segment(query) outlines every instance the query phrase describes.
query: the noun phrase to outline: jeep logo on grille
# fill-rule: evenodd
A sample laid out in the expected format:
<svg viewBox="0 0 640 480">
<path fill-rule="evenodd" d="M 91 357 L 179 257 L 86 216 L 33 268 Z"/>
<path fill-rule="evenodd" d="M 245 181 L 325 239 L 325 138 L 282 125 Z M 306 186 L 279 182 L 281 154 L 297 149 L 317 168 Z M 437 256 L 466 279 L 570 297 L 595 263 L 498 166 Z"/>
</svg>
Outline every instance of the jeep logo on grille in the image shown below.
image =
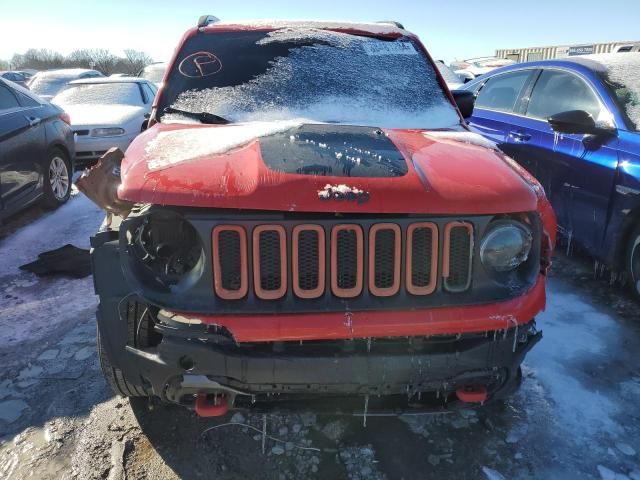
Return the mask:
<svg viewBox="0 0 640 480">
<path fill-rule="evenodd" d="M 327 184 L 323 189 L 318 191 L 318 199 L 323 200 L 354 201 L 360 204 L 366 203 L 369 199 L 370 195 L 369 192 L 364 191 L 354 187 L 350 187 L 344 184 L 338 185 L 333 185 Z"/>
</svg>

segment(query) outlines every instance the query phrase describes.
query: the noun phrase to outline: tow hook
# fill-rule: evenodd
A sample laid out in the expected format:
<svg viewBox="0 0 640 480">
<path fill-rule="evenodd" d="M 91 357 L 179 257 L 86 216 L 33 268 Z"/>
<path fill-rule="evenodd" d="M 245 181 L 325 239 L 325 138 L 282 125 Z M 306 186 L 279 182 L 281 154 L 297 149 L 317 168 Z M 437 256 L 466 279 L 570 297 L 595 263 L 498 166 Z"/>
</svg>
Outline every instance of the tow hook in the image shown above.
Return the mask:
<svg viewBox="0 0 640 480">
<path fill-rule="evenodd" d="M 459 400 L 466 403 L 484 403 L 487 399 L 487 391 L 485 386 L 479 385 L 467 385 L 456 390 L 456 395 Z"/>
<path fill-rule="evenodd" d="M 195 410 L 200 417 L 217 417 L 225 415 L 229 409 L 229 402 L 226 394 L 217 394 L 213 395 L 212 403 L 209 399 L 207 394 L 201 393 L 196 395 Z"/>
</svg>

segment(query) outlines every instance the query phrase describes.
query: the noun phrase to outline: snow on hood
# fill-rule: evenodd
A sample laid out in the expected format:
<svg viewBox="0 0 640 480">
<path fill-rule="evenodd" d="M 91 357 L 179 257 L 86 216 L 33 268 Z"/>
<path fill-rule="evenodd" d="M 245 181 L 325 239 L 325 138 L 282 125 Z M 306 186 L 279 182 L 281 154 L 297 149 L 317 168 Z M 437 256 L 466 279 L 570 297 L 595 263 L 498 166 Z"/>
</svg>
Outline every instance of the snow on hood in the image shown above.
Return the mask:
<svg viewBox="0 0 640 480">
<path fill-rule="evenodd" d="M 288 121 L 262 122 L 253 122 L 213 128 L 193 128 L 161 132 L 147 144 L 145 151 L 149 170 L 160 170 L 188 160 L 206 156 L 221 154 L 242 146 L 258 138 L 282 132 L 302 125 L 303 121 L 289 120 Z"/>
<path fill-rule="evenodd" d="M 143 107 L 124 105 L 70 105 L 58 104 L 71 118 L 71 123 L 74 127 L 80 125 L 121 125 L 127 122 L 137 115 L 142 115 L 144 111 Z"/>
<path fill-rule="evenodd" d="M 487 139 L 476 133 L 470 132 L 442 131 L 432 131 L 423 133 L 427 139 L 430 137 L 440 140 L 453 141 L 478 146 L 493 150 L 499 151 L 499 149 L 495 143 Z"/>
</svg>

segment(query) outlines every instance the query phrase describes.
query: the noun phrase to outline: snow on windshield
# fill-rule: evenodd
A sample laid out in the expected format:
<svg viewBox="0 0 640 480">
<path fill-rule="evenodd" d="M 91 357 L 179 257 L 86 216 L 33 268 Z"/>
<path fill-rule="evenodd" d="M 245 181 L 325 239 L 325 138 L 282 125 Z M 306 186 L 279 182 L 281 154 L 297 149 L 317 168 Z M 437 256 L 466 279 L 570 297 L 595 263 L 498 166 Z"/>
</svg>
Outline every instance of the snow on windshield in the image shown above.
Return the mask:
<svg viewBox="0 0 640 480">
<path fill-rule="evenodd" d="M 55 97 L 51 102 L 62 105 L 81 105 L 85 104 L 98 105 L 131 105 L 138 106 L 143 104 L 140 90 L 137 83 L 103 83 L 99 84 L 83 84 L 71 85 Z"/>
<path fill-rule="evenodd" d="M 239 82 L 201 89 L 185 88 L 177 96 L 171 107 L 196 112 L 206 111 L 237 122 L 286 120 L 304 118 L 312 122 L 327 122 L 395 128 L 446 128 L 460 123 L 457 112 L 445 96 L 432 67 L 427 60 L 406 37 L 391 41 L 310 28 L 286 28 L 267 33 L 258 33 L 257 39 L 248 44 L 239 41 L 230 49 L 228 58 L 215 51 L 225 69 L 249 68 L 238 64 L 240 57 L 249 63 L 255 58 L 267 64 L 267 68 Z M 224 34 L 211 34 L 208 40 L 213 48 Z"/>
<path fill-rule="evenodd" d="M 640 53 L 624 53 L 608 54 L 590 55 L 583 57 L 597 62 L 603 66 L 607 72 L 607 78 L 613 85 L 614 91 L 619 103 L 622 107 L 633 124 L 636 131 L 640 131 Z"/>
</svg>

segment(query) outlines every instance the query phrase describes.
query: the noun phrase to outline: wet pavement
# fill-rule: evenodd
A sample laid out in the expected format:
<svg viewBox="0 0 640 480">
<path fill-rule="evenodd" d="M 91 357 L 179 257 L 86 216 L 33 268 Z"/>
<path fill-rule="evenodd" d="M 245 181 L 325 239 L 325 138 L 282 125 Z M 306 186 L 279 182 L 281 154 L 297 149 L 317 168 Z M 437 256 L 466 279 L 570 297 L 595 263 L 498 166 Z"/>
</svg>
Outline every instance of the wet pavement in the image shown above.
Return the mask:
<svg viewBox="0 0 640 480">
<path fill-rule="evenodd" d="M 523 387 L 506 403 L 441 415 L 369 418 L 364 428 L 362 418 L 319 415 L 306 413 L 284 416 L 237 413 L 215 420 L 202 420 L 186 410 L 169 407 L 150 408 L 147 402 L 114 398 L 102 378 L 95 350 L 94 292 L 91 279 L 38 278 L 17 268 L 40 253 L 70 243 L 87 248 L 89 236 L 103 219 L 99 211 L 85 198 L 78 195 L 58 211 L 33 213 L 33 222 L 5 225 L 0 243 L 0 328 L 4 329 L 0 339 L 0 478 L 81 479 L 249 478 L 424 479 L 640 479 L 640 308 L 615 284 L 611 286 L 607 278 L 594 278 L 593 261 L 581 256 L 567 257 L 559 252 L 548 286 L 548 308 L 537 320 L 545 336 L 525 360 Z"/>
</svg>

